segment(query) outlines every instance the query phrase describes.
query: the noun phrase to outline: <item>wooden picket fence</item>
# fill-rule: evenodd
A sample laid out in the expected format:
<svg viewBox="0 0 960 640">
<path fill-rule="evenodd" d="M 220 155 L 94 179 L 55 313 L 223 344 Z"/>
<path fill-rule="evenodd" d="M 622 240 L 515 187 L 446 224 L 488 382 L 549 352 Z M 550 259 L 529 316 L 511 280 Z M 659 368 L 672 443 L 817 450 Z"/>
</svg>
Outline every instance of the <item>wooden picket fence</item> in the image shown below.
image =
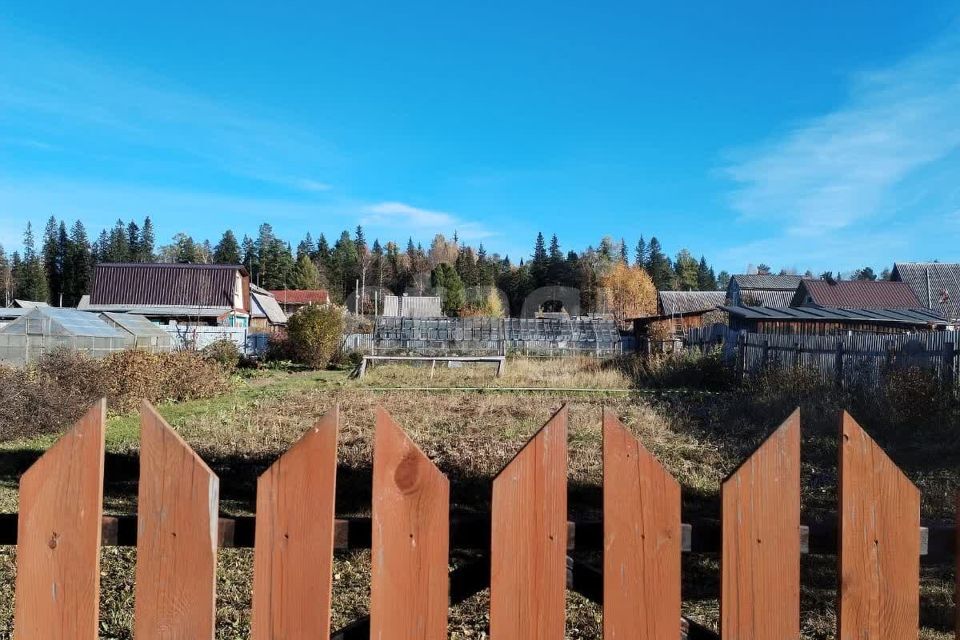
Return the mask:
<svg viewBox="0 0 960 640">
<path fill-rule="evenodd" d="M 99 402 L 24 474 L 20 486 L 14 638 L 91 640 L 97 637 L 101 543 L 136 539 L 134 635 L 139 640 L 158 638 L 214 638 L 216 566 L 217 547 L 244 539 L 255 548 L 251 636 L 256 639 L 329 638 L 333 549 L 365 545 L 372 549 L 370 616 L 361 626 L 364 638 L 445 639 L 449 602 L 466 597 L 448 570 L 451 539 L 479 535 L 450 523 L 449 481 L 383 409 L 376 416 L 369 540 L 362 543 L 359 523 L 335 519 L 338 411 L 332 410 L 258 479 L 255 519 L 218 519 L 218 478 L 148 403 L 143 403 L 138 512 L 133 532 L 127 519 L 102 517 L 105 402 Z M 567 411 L 561 408 L 494 479 L 489 530 L 489 573 L 478 581 L 490 586 L 490 635 L 495 640 L 550 640 L 564 637 L 566 588 L 575 588 L 602 602 L 604 639 L 663 640 L 698 631 L 681 620 L 681 552 L 691 548 L 691 528 L 681 523 L 681 486 L 611 413 L 603 413 L 603 521 L 598 532 L 567 522 Z M 929 531 L 920 529 L 920 492 L 846 413 L 840 428 L 838 639 L 918 638 L 919 618 L 919 559 L 930 543 Z M 800 520 L 800 411 L 794 413 L 722 485 L 720 635 L 725 639 L 781 640 L 799 637 L 800 556 L 812 543 Z M 603 552 L 601 584 L 590 586 L 590 575 L 570 570 L 569 550 L 588 543 L 593 531 Z"/>
</svg>

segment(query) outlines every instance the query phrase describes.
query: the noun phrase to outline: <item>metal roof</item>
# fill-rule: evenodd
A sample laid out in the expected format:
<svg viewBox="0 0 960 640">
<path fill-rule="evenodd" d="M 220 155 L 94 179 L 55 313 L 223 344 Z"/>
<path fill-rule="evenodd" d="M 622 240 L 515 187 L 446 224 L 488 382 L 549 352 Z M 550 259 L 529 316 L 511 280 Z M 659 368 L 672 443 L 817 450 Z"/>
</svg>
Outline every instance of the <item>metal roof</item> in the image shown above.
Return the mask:
<svg viewBox="0 0 960 640">
<path fill-rule="evenodd" d="M 268 293 L 251 290 L 251 298 L 252 304 L 251 317 L 266 317 L 269 322 L 273 324 L 286 324 L 288 320 L 286 315 L 275 298 Z"/>
<path fill-rule="evenodd" d="M 78 310 L 101 313 L 105 312 L 128 313 L 149 316 L 161 316 L 207 318 L 218 318 L 229 313 L 235 313 L 239 311 L 230 306 L 205 306 L 171 305 L 119 304 L 91 304 L 88 296 L 83 296 L 78 304 Z"/>
<path fill-rule="evenodd" d="M 917 325 L 930 324 L 941 326 L 948 324 L 944 318 L 927 309 L 878 309 L 854 308 L 798 307 L 776 308 L 763 306 L 749 307 L 728 305 L 721 308 L 734 316 L 754 320 L 785 321 L 824 321 L 880 323 Z"/>
<path fill-rule="evenodd" d="M 739 274 L 732 276 L 731 281 L 736 283 L 741 289 L 765 289 L 770 290 L 793 291 L 800 284 L 801 276 L 793 275 L 753 274 Z"/>
<path fill-rule="evenodd" d="M 318 289 L 316 290 L 272 290 L 268 292 L 273 296 L 282 304 L 299 304 L 303 305 L 308 304 L 328 304 L 330 300 L 327 290 Z"/>
<path fill-rule="evenodd" d="M 244 267 L 237 265 L 130 263 L 104 263 L 95 265 L 90 300 L 91 305 L 125 304 L 152 305 L 182 305 L 203 307 L 226 306 L 233 308 L 237 284 L 237 273 L 248 275 Z"/>
<path fill-rule="evenodd" d="M 924 308 L 908 283 L 882 280 L 877 281 L 861 280 L 833 281 L 804 279 L 794 296 L 792 306 L 811 304 L 824 307 L 847 308 L 912 309 Z"/>
<path fill-rule="evenodd" d="M 24 309 L 30 309 L 38 307 L 46 307 L 51 306 L 46 302 L 25 300 L 23 299 L 14 299 L 14 306 Z"/>
<path fill-rule="evenodd" d="M 36 307 L 3 328 L 0 332 L 8 334 L 51 335 L 62 335 L 111 338 L 125 338 L 126 334 L 113 327 L 95 314 L 68 308 L 42 307 Z"/>
<path fill-rule="evenodd" d="M 755 306 L 778 307 L 789 307 L 796 291 L 792 290 L 740 290 L 740 301 L 742 305 Z"/>
<path fill-rule="evenodd" d="M 680 315 L 690 313 L 706 312 L 717 308 L 724 304 L 726 295 L 723 291 L 665 291 L 658 291 L 659 311 L 662 315 Z"/>
<path fill-rule="evenodd" d="M 924 263 L 895 263 L 891 279 L 906 282 L 916 294 L 922 305 L 953 319 L 960 318 L 960 263 L 947 263 L 928 262 Z"/>
</svg>

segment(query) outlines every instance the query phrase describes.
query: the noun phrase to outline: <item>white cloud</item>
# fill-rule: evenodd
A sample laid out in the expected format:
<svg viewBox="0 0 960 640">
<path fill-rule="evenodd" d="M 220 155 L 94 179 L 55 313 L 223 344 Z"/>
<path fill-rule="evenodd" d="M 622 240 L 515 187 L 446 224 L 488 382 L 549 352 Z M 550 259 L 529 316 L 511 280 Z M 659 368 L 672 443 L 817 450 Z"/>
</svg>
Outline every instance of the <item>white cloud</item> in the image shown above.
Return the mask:
<svg viewBox="0 0 960 640">
<path fill-rule="evenodd" d="M 956 162 L 956 152 L 960 147 L 960 32 L 956 28 L 932 46 L 892 67 L 853 78 L 847 100 L 834 111 L 809 120 L 764 145 L 738 153 L 740 159 L 725 170 L 737 184 L 731 195 L 731 204 L 743 223 L 772 225 L 774 236 L 754 243 L 753 249 L 789 247 L 802 259 L 821 259 L 827 238 L 833 250 L 856 252 L 855 233 L 880 241 L 890 240 L 875 233 L 876 224 L 904 213 L 903 208 L 917 205 L 903 188 L 906 183 L 923 183 L 927 175 L 944 170 L 936 165 Z M 932 207 L 943 206 L 942 217 L 957 208 L 956 193 L 940 188 L 940 197 L 929 193 L 932 183 L 922 187 L 925 210 L 908 213 L 929 215 Z M 746 246 L 733 249 L 732 254 L 751 248 Z"/>
<path fill-rule="evenodd" d="M 360 222 L 365 225 L 395 229 L 406 229 L 413 233 L 423 232 L 451 234 L 455 230 L 459 237 L 465 240 L 478 240 L 496 235 L 479 223 L 462 220 L 456 216 L 447 212 L 424 209 L 396 201 L 387 201 L 370 205 L 364 208 L 364 216 Z"/>
<path fill-rule="evenodd" d="M 4 129 L 42 136 L 44 148 L 60 147 L 101 163 L 106 156 L 119 162 L 152 160 L 163 169 L 170 165 L 186 167 L 196 166 L 294 190 L 316 192 L 329 190 L 330 185 L 314 178 L 315 171 L 329 171 L 342 159 L 329 143 L 307 129 L 266 114 L 251 114 L 257 109 L 229 104 L 225 99 L 215 99 L 152 74 L 93 58 L 55 43 L 0 26 L 0 59 L 19 61 L 15 64 L 0 65 L 0 134 Z M 24 134 L 11 141 L 22 146 L 31 141 Z"/>
</svg>

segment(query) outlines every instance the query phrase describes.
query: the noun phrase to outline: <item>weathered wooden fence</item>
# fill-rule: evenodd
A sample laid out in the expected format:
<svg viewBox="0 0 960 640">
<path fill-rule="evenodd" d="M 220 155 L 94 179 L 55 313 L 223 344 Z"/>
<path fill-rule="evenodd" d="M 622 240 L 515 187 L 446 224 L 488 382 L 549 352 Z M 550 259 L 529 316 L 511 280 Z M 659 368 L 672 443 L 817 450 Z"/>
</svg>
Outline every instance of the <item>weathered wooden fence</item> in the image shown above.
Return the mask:
<svg viewBox="0 0 960 640">
<path fill-rule="evenodd" d="M 0 521 L 0 544 L 17 544 L 15 638 L 94 640 L 98 630 L 100 544 L 136 544 L 135 638 L 213 638 L 215 617 L 215 567 L 218 546 L 254 546 L 252 638 L 446 638 L 448 606 L 490 585 L 490 632 L 495 640 L 550 640 L 564 637 L 565 589 L 572 588 L 603 604 L 603 638 L 652 640 L 717 636 L 681 618 L 681 552 L 703 550 L 721 553 L 721 638 L 779 640 L 799 637 L 800 556 L 807 552 L 837 552 L 839 567 L 839 639 L 918 638 L 919 560 L 924 553 L 952 554 L 953 529 L 921 529 L 918 490 L 846 413 L 841 418 L 838 528 L 832 535 L 800 525 L 800 415 L 794 412 L 722 485 L 722 520 L 719 527 L 681 524 L 681 486 L 611 413 L 603 414 L 603 522 L 567 522 L 567 411 L 561 408 L 494 479 L 492 513 L 488 521 L 451 521 L 449 481 L 383 409 L 376 414 L 371 519 L 335 519 L 338 411 L 330 412 L 258 479 L 256 518 L 218 519 L 218 478 L 147 402 L 143 406 L 138 516 L 102 517 L 105 402 L 98 403 L 23 475 L 15 539 L 8 534 L 9 518 Z M 330 635 L 332 557 L 336 548 L 372 548 L 370 618 Z M 449 548 L 488 549 L 487 559 L 448 572 Z M 568 558 L 572 550 L 602 550 L 602 571 Z"/>
<path fill-rule="evenodd" d="M 720 348 L 725 360 L 742 375 L 750 375 L 769 368 L 800 368 L 817 372 L 825 380 L 845 385 L 862 384 L 876 384 L 887 371 L 898 368 L 917 367 L 935 373 L 947 384 L 956 383 L 960 354 L 956 332 L 937 332 L 906 334 L 871 334 L 861 333 L 838 336 L 814 336 L 736 332 L 722 324 L 688 330 L 686 340 L 687 346 L 700 349 Z"/>
</svg>

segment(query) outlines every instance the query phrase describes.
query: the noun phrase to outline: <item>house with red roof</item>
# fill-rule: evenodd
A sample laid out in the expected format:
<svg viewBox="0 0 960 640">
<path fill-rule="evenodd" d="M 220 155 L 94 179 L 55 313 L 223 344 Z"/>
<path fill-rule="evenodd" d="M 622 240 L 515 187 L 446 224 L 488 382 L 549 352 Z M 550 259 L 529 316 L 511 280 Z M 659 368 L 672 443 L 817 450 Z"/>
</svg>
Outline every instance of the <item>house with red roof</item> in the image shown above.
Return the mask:
<svg viewBox="0 0 960 640">
<path fill-rule="evenodd" d="M 291 315 L 304 306 L 313 305 L 324 306 L 330 304 L 330 298 L 327 290 L 319 289 L 314 290 L 272 290 L 269 292 L 276 300 L 282 309 L 288 316 Z"/>
</svg>

